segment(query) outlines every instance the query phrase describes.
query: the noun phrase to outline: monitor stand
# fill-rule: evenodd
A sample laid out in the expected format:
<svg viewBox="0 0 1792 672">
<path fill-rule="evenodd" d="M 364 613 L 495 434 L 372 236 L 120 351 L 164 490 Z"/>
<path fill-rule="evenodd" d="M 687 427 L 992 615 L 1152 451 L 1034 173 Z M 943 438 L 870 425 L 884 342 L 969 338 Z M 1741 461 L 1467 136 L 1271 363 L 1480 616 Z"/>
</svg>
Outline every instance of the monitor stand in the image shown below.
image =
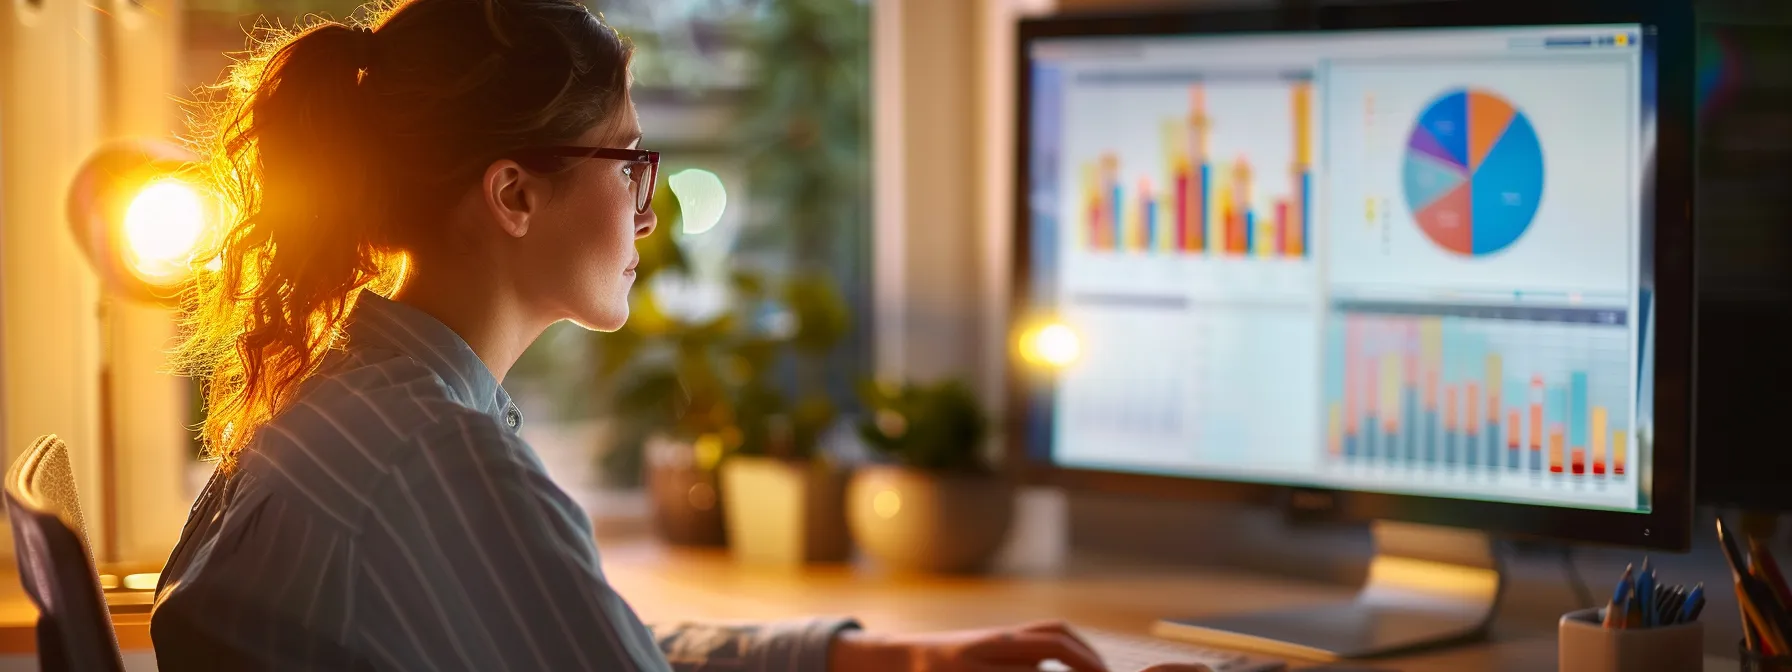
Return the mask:
<svg viewBox="0 0 1792 672">
<path fill-rule="evenodd" d="M 1377 521 L 1372 528 L 1376 550 L 1365 583 L 1354 600 L 1264 612 L 1159 621 L 1153 631 L 1157 636 L 1234 649 L 1252 650 L 1282 656 L 1322 661 L 1378 656 L 1424 647 L 1469 641 L 1484 636 L 1500 597 L 1502 580 L 1492 540 L 1485 532 Z"/>
</svg>

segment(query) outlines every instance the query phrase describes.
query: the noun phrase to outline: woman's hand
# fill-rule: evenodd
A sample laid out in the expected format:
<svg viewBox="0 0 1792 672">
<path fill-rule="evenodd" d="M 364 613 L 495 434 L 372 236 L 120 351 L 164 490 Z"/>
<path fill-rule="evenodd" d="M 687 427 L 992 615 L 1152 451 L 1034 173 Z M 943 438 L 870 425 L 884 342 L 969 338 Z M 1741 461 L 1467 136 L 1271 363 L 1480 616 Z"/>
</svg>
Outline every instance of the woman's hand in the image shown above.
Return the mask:
<svg viewBox="0 0 1792 672">
<path fill-rule="evenodd" d="M 1036 672 L 1043 661 L 1056 660 L 1075 672 L 1110 672 L 1092 648 L 1062 623 L 1041 623 L 1019 627 L 909 635 L 876 635 L 857 631 L 844 633 L 836 640 L 830 655 L 830 670 L 841 672 Z M 1209 672 L 1204 666 L 1166 665 L 1151 668 L 1145 672 Z"/>
</svg>

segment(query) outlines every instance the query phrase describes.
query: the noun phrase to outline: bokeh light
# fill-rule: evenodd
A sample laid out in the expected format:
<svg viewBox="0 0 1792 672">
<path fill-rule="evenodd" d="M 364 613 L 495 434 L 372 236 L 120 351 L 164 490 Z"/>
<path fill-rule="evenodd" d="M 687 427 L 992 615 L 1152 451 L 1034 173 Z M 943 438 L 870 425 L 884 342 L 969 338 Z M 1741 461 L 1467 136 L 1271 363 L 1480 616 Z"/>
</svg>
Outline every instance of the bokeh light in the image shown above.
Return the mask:
<svg viewBox="0 0 1792 672">
<path fill-rule="evenodd" d="M 1056 368 L 1064 368 L 1078 360 L 1082 353 L 1081 339 L 1069 326 L 1062 323 L 1055 322 L 1041 325 L 1024 333 L 1020 345 L 1023 359 L 1033 364 Z"/>
<path fill-rule="evenodd" d="M 701 234 L 713 228 L 719 223 L 727 205 L 726 189 L 719 177 L 711 171 L 693 168 L 684 170 L 670 176 L 666 183 L 676 197 L 682 214 L 682 233 L 688 235 Z"/>
</svg>

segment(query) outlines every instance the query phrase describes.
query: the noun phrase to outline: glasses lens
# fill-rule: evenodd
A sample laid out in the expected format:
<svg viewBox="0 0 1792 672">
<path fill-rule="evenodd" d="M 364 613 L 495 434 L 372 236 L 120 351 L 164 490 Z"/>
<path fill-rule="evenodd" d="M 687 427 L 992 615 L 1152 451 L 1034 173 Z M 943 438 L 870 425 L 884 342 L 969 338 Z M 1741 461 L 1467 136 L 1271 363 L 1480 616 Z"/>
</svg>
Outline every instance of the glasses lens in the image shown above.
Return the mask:
<svg viewBox="0 0 1792 672">
<path fill-rule="evenodd" d="M 645 214 L 650 206 L 657 179 L 657 167 L 650 163 L 644 162 L 636 165 L 636 169 L 633 173 L 635 177 L 635 204 L 638 214 Z"/>
</svg>

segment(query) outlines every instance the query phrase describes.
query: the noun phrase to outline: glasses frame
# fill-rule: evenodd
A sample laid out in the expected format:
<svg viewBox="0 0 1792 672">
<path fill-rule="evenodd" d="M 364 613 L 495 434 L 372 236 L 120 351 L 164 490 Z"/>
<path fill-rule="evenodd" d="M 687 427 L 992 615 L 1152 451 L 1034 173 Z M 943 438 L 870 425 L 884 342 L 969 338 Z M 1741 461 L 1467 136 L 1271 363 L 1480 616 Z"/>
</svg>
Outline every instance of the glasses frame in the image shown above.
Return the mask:
<svg viewBox="0 0 1792 672">
<path fill-rule="evenodd" d="M 644 195 L 637 195 L 636 215 L 646 215 L 651 209 L 653 194 L 657 187 L 657 177 L 660 160 L 660 152 L 651 150 L 562 145 L 536 147 L 523 150 L 516 154 L 517 159 L 557 158 L 566 159 L 607 159 L 647 165 L 648 174 L 644 182 L 637 182 L 637 188 L 644 189 Z"/>
</svg>

